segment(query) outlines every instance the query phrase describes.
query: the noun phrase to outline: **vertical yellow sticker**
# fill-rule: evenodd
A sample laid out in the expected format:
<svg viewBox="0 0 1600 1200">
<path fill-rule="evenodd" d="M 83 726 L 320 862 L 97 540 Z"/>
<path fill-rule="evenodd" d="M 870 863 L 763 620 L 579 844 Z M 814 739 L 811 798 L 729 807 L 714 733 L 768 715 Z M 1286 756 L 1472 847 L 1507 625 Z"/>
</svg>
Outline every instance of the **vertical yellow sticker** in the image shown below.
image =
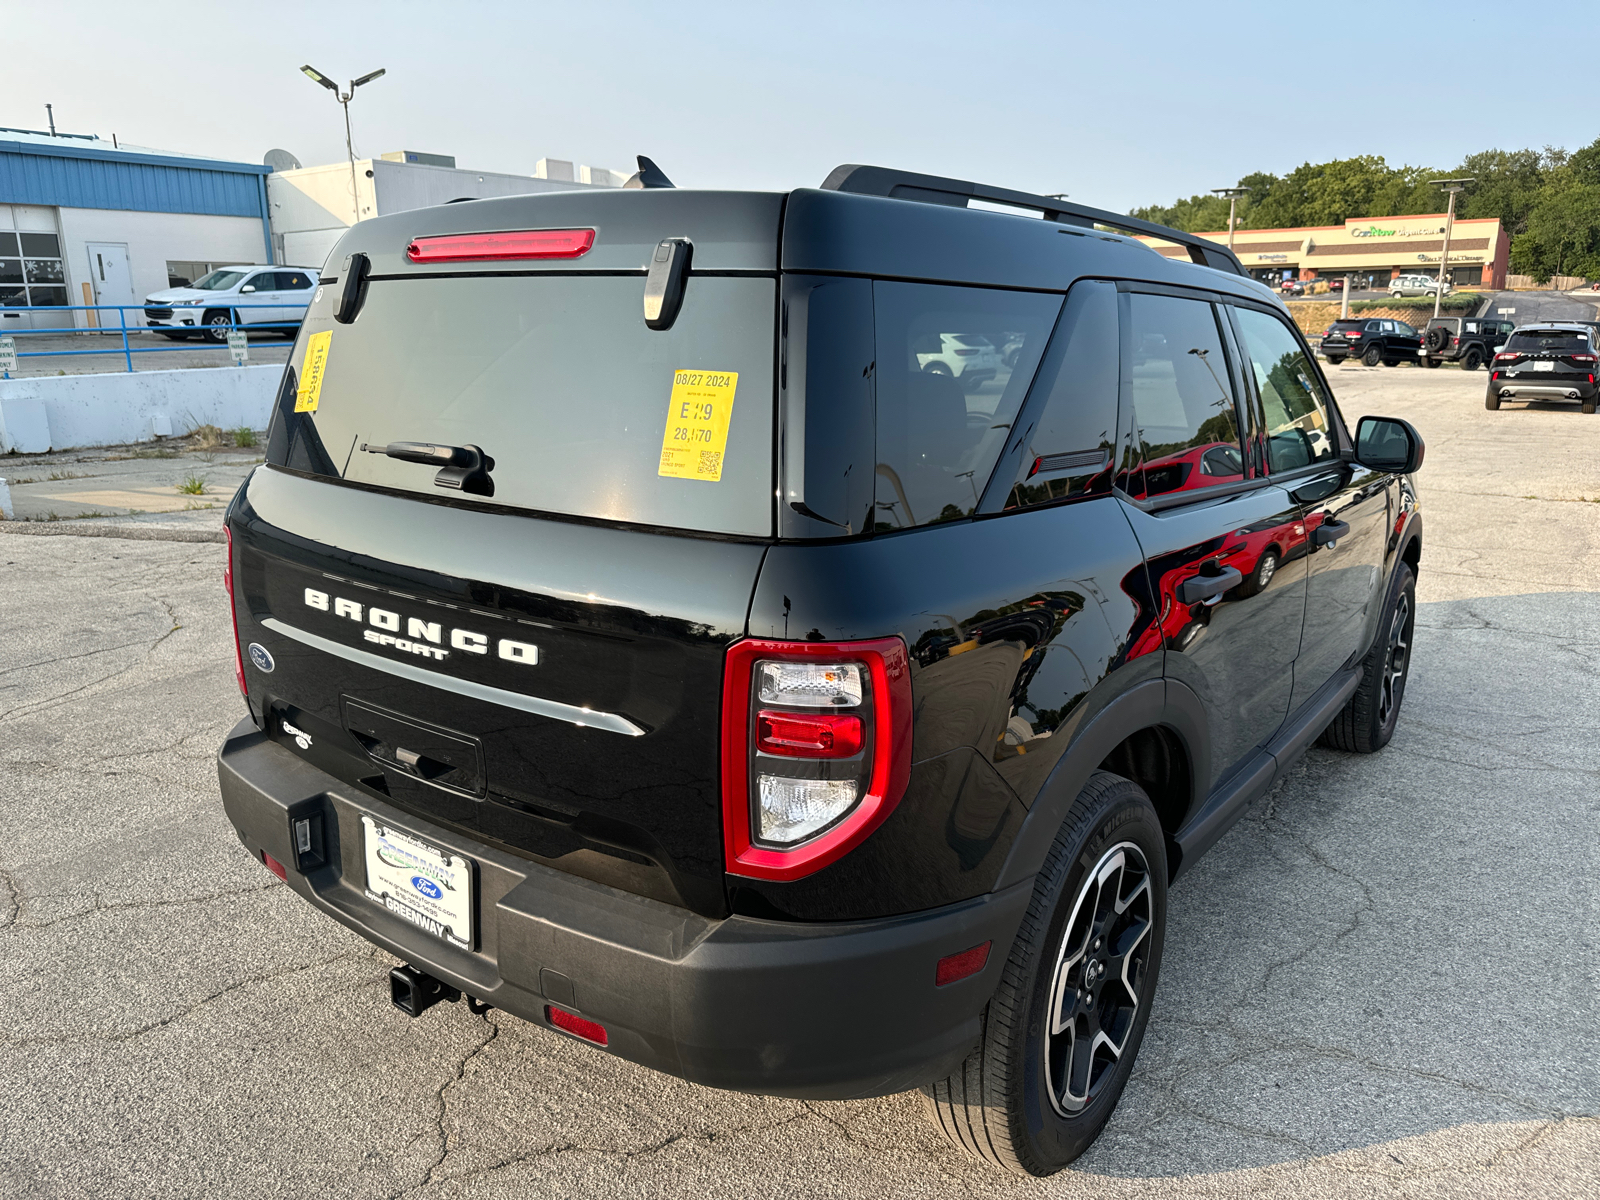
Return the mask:
<svg viewBox="0 0 1600 1200">
<path fill-rule="evenodd" d="M 313 334 L 308 338 L 306 353 L 299 383 L 294 411 L 298 413 L 317 412 L 332 334 L 331 329 Z"/>
<path fill-rule="evenodd" d="M 692 370 L 675 371 L 658 472 L 659 476 L 714 482 L 720 481 L 738 377 L 738 373 Z"/>
</svg>

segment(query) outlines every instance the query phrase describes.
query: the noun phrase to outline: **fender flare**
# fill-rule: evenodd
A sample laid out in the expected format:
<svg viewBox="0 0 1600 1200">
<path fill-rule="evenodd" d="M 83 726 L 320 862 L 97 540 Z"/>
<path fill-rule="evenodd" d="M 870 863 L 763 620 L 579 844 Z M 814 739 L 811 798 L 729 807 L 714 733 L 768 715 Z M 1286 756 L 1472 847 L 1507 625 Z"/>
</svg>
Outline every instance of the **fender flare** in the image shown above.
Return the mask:
<svg viewBox="0 0 1600 1200">
<path fill-rule="evenodd" d="M 1057 833 L 1090 776 L 1118 744 L 1139 730 L 1160 726 L 1176 736 L 1189 760 L 1191 796 L 1168 836 L 1188 820 L 1202 805 L 1211 772 L 1208 719 L 1198 696 L 1187 686 L 1171 678 L 1144 681 L 1112 700 L 1079 731 L 1032 802 L 992 889 L 998 891 L 1033 877 L 1041 868 Z"/>
</svg>

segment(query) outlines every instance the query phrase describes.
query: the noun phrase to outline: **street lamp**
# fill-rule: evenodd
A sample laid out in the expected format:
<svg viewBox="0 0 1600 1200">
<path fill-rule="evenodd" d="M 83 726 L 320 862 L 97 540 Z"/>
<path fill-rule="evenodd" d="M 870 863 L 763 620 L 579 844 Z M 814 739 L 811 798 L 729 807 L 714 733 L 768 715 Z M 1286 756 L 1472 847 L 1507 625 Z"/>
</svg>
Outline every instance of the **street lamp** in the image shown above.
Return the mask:
<svg viewBox="0 0 1600 1200">
<path fill-rule="evenodd" d="M 1448 254 L 1453 226 L 1453 217 L 1457 194 L 1464 190 L 1465 185 L 1476 181 L 1472 178 L 1431 180 L 1430 184 L 1443 187 L 1448 193 L 1447 223 L 1445 229 L 1436 294 L 1434 315 L 1436 319 L 1440 314 L 1445 277 L 1448 269 Z"/>
<path fill-rule="evenodd" d="M 1232 251 L 1234 244 L 1234 234 L 1236 222 L 1236 205 L 1238 197 L 1249 193 L 1251 189 L 1246 187 L 1212 189 L 1212 193 L 1228 198 L 1230 202 L 1230 212 L 1228 226 L 1228 248 Z"/>
<path fill-rule="evenodd" d="M 331 91 L 344 108 L 348 154 L 352 185 L 353 223 L 359 222 L 359 210 L 358 189 L 348 106 L 354 94 L 356 88 L 379 78 L 386 73 L 386 69 L 380 69 L 352 81 L 349 92 L 341 94 L 335 82 L 309 65 L 303 65 L 301 69 L 312 80 Z"/>
</svg>

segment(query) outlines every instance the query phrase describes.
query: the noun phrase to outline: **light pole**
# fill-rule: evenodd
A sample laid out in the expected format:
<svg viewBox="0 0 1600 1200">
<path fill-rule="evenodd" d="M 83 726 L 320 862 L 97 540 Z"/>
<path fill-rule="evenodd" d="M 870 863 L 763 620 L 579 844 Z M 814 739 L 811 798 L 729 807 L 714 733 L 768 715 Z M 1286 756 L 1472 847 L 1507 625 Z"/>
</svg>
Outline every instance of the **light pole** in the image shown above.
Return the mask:
<svg viewBox="0 0 1600 1200">
<path fill-rule="evenodd" d="M 1435 303 L 1434 317 L 1439 318 L 1448 265 L 1448 254 L 1453 227 L 1453 217 L 1457 194 L 1464 190 L 1465 185 L 1475 181 L 1472 177 L 1459 179 L 1431 180 L 1430 184 L 1443 187 L 1448 193 L 1447 221 L 1444 233 Z"/>
<path fill-rule="evenodd" d="M 1232 251 L 1234 244 L 1234 235 L 1236 224 L 1236 205 L 1238 197 L 1249 193 L 1251 189 L 1246 187 L 1212 189 L 1213 194 L 1227 197 L 1230 202 L 1230 212 L 1228 224 L 1228 248 Z"/>
<path fill-rule="evenodd" d="M 330 90 L 343 107 L 352 187 L 353 223 L 359 222 L 359 196 L 348 106 L 357 88 L 384 75 L 386 70 L 380 69 L 352 81 L 349 92 L 341 94 L 336 83 L 309 65 L 303 65 L 301 71 L 314 81 Z"/>
</svg>

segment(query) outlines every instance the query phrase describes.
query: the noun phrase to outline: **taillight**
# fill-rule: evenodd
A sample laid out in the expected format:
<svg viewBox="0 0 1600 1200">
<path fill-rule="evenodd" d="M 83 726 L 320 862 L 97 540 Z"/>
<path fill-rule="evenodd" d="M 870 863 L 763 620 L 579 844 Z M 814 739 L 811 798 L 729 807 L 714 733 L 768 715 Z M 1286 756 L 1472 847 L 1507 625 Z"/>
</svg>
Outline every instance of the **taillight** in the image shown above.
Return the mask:
<svg viewBox="0 0 1600 1200">
<path fill-rule="evenodd" d="M 591 228 L 494 232 L 418 237 L 407 246 L 406 256 L 412 263 L 429 263 L 542 259 L 574 259 L 586 253 L 594 244 L 595 230 Z"/>
<path fill-rule="evenodd" d="M 236 680 L 241 694 L 248 700 L 248 689 L 242 663 L 242 648 L 237 619 L 237 611 L 233 591 L 233 553 L 231 527 L 225 525 L 226 545 L 226 559 L 223 577 L 235 642 L 236 672 Z"/>
<path fill-rule="evenodd" d="M 1452 346 L 1459 345 L 1460 338 L 1452 335 L 1451 342 Z"/>
<path fill-rule="evenodd" d="M 888 816 L 903 795 L 910 774 L 911 704 L 908 655 L 903 640 L 891 638 L 864 642 L 802 643 L 749 639 L 734 644 L 727 652 L 723 693 L 722 788 L 726 870 L 732 875 L 781 881 L 802 878 L 835 861 L 861 843 Z"/>
<path fill-rule="evenodd" d="M 964 357 L 975 355 L 979 352 L 977 348 L 957 348 L 954 352 L 957 356 Z"/>
<path fill-rule="evenodd" d="M 1503 361 L 1515 359 L 1519 356 L 1513 352 L 1503 352 L 1495 355 L 1496 361 Z"/>
</svg>

